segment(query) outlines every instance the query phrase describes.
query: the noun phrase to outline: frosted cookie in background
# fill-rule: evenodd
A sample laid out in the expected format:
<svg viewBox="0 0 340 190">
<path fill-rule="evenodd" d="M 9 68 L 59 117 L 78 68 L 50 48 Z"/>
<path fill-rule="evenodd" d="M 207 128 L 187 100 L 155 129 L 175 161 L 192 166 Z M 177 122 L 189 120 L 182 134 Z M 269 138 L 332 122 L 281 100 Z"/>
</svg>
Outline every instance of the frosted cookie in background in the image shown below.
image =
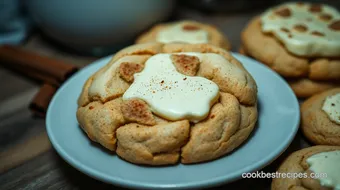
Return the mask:
<svg viewBox="0 0 340 190">
<path fill-rule="evenodd" d="M 162 23 L 154 26 L 149 30 L 136 39 L 136 44 L 143 43 L 155 42 L 164 43 L 178 43 L 201 44 L 210 44 L 227 50 L 231 50 L 231 45 L 227 38 L 223 34 L 223 33 L 214 26 L 207 24 L 189 20 L 179 21 L 166 23 Z"/>
<path fill-rule="evenodd" d="M 189 164 L 213 160 L 230 153 L 247 139 L 253 130 L 258 119 L 257 100 L 257 84 L 253 78 L 240 62 L 224 49 L 208 44 L 194 44 L 172 43 L 168 44 L 156 43 L 144 43 L 130 46 L 116 53 L 109 63 L 91 76 L 86 82 L 78 100 L 77 120 L 80 126 L 91 140 L 100 144 L 107 149 L 115 153 L 123 159 L 131 163 L 147 165 L 169 165 L 178 163 Z"/>
<path fill-rule="evenodd" d="M 313 96 L 306 100 L 301 106 L 301 126 L 303 133 L 306 137 L 309 140 L 315 144 L 322 145 L 335 145 L 340 146 L 340 88 L 334 88 L 336 89 L 331 89 Z"/>
<path fill-rule="evenodd" d="M 271 187 L 272 190 L 340 190 L 340 146 L 320 146 L 314 146 L 297 151 L 288 156 L 280 166 L 277 171 L 278 175 L 273 179 Z"/>
<path fill-rule="evenodd" d="M 282 76 L 285 77 L 295 93 L 300 98 L 306 98 L 323 91 L 340 86 L 340 12 L 333 7 L 323 4 L 302 3 L 290 2 L 270 8 L 260 15 L 252 19 L 248 24 L 242 33 L 242 47 L 240 52 L 254 58 L 267 65 Z"/>
</svg>

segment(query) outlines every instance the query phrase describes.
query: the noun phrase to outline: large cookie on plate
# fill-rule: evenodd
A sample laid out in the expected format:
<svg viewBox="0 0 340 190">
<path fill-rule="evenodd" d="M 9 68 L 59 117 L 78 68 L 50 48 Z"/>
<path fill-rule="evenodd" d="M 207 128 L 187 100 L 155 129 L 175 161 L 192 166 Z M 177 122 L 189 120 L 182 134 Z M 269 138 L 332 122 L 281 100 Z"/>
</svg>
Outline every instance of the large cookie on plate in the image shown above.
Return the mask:
<svg viewBox="0 0 340 190">
<path fill-rule="evenodd" d="M 85 83 L 78 101 L 77 119 L 81 127 L 92 141 L 100 143 L 104 147 L 117 153 L 121 158 L 136 164 L 159 165 L 175 164 L 179 161 L 189 164 L 212 160 L 220 157 L 232 151 L 248 138 L 254 127 L 258 117 L 257 108 L 257 85 L 253 78 L 241 64 L 225 50 L 212 45 L 204 44 L 178 44 L 147 43 L 130 46 L 118 52 L 109 63 L 91 76 Z"/>
</svg>

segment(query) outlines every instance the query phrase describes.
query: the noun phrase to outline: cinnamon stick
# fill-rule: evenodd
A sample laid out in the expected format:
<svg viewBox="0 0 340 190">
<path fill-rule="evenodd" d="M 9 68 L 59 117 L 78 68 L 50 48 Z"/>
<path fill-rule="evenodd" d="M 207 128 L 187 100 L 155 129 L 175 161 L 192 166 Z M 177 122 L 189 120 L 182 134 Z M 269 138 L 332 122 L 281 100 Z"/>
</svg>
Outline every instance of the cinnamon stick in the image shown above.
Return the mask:
<svg viewBox="0 0 340 190">
<path fill-rule="evenodd" d="M 29 109 L 36 115 L 40 117 L 45 117 L 49 104 L 57 90 L 58 89 L 54 86 L 46 83 L 42 85 L 42 86 L 31 102 L 29 106 Z"/>
<path fill-rule="evenodd" d="M 41 81 L 49 83 L 52 81 L 56 81 L 61 84 L 64 81 L 74 73 L 78 71 L 78 67 L 74 65 L 64 63 L 64 62 L 46 57 L 42 56 L 29 52 L 17 47 L 6 45 L 2 45 L 4 46 L 0 46 L 0 63 L 10 68 L 15 69 L 20 72 L 26 75 L 34 78 L 38 80 L 43 80 Z"/>
<path fill-rule="evenodd" d="M 17 73 L 26 77 L 29 79 L 33 79 L 35 81 L 41 82 L 41 81 L 52 85 L 58 87 L 61 85 L 60 81 L 57 80 L 57 79 L 40 72 L 36 70 L 34 70 L 28 67 L 24 67 L 16 65 L 11 65 L 13 66 L 7 67 L 7 68 L 16 72 Z"/>
<path fill-rule="evenodd" d="M 77 71 L 80 69 L 77 66 L 65 63 L 61 61 L 38 55 L 22 49 L 18 47 L 8 45 L 0 46 L 0 64 L 17 72 L 35 80 L 41 81 L 44 83 L 39 91 L 35 96 L 29 105 L 29 109 L 36 115 L 40 117 L 45 117 L 49 104 L 55 93 L 60 85 L 68 78 Z"/>
</svg>

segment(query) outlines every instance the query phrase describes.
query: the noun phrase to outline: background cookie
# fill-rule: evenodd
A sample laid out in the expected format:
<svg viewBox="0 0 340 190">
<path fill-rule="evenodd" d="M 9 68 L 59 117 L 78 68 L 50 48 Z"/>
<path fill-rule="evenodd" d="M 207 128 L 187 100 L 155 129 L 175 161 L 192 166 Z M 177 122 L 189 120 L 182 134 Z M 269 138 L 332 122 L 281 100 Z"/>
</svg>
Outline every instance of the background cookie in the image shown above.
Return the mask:
<svg viewBox="0 0 340 190">
<path fill-rule="evenodd" d="M 314 190 L 329 189 L 321 185 L 319 179 L 313 179 L 309 177 L 311 172 L 309 161 L 311 163 L 310 157 L 318 155 L 317 154 L 326 152 L 330 152 L 339 151 L 336 153 L 340 153 L 340 146 L 314 146 L 300 150 L 293 153 L 287 158 L 285 160 L 278 169 L 277 172 L 283 174 L 297 174 L 301 175 L 300 178 L 296 177 L 295 178 L 291 177 L 284 177 L 274 178 L 272 182 L 272 190 L 289 190 L 287 189 L 302 190 L 309 189 Z M 317 171 L 313 171 L 318 175 L 322 175 L 323 172 L 317 173 Z M 339 159 L 340 154 L 337 154 L 337 159 Z M 329 172 L 327 177 L 331 177 Z M 338 165 L 335 162 L 334 166 Z M 323 156 L 325 155 L 320 155 Z"/>
<path fill-rule="evenodd" d="M 295 78 L 297 79 L 291 78 L 286 78 L 286 80 L 294 92 L 297 97 L 302 98 L 306 98 L 310 97 L 314 95 L 330 89 L 335 88 L 340 86 L 340 81 L 324 81 L 312 80 L 308 78 Z M 245 55 L 251 57 L 251 56 L 247 54 L 247 53 L 242 46 L 239 50 L 239 54 Z"/>
<path fill-rule="evenodd" d="M 246 28 L 242 33 L 242 49 L 248 54 L 267 65 L 284 77 L 307 77 L 313 80 L 331 80 L 340 79 L 340 60 L 336 58 L 320 58 L 312 59 L 294 55 L 288 52 L 281 43 L 270 34 L 266 34 L 261 31 L 261 22 L 260 17 L 257 17 L 250 21 L 250 22 Z"/>
<path fill-rule="evenodd" d="M 241 34 L 242 47 L 241 48 L 242 53 L 250 56 L 269 66 L 272 69 L 281 75 L 286 78 L 293 79 L 294 82 L 290 82 L 296 95 L 303 98 L 339 85 L 337 81 L 340 80 L 340 51 L 334 51 L 340 46 L 340 42 L 334 41 L 331 45 L 327 40 L 331 35 L 340 36 L 340 30 L 333 28 L 340 18 L 340 14 L 334 9 L 328 7 L 330 6 L 322 5 L 319 7 L 322 11 L 315 13 L 304 14 L 304 12 L 309 12 L 309 8 L 313 8 L 314 4 L 305 3 L 300 5 L 295 3 L 286 3 L 268 10 L 261 15 L 251 20 Z M 293 17 L 298 14 L 301 18 L 308 15 L 312 19 L 308 22 L 317 22 L 328 27 L 325 36 L 317 36 L 315 30 L 315 26 L 310 24 L 306 21 L 301 23 L 307 23 L 306 26 L 299 23 L 298 19 L 294 20 Z M 326 51 L 320 49 L 330 47 L 334 44 L 334 49 L 332 49 L 332 55 L 328 55 Z M 305 93 L 300 93 L 303 89 L 299 90 L 302 84 L 307 87 Z M 326 20 L 322 20 L 328 13 L 334 16 Z M 293 12 L 300 9 L 307 11 L 297 12 Z M 301 47 L 295 45 L 294 43 L 299 43 Z M 306 81 L 308 81 L 308 85 L 305 85 Z M 320 52 L 325 54 L 317 54 Z M 282 23 L 286 24 L 284 27 Z M 319 39 L 318 37 L 324 37 Z M 327 41 L 327 43 L 322 42 Z"/>
<path fill-rule="evenodd" d="M 211 44 L 228 50 L 232 49 L 230 43 L 226 37 L 215 27 L 211 25 L 194 21 L 188 20 L 179 21 L 159 24 L 153 27 L 148 31 L 143 34 L 137 38 L 136 43 L 147 43 L 151 42 L 170 43 L 179 43 L 202 44 Z"/>
<path fill-rule="evenodd" d="M 246 140 L 253 129 L 257 120 L 257 86 L 254 80 L 244 67 L 225 50 L 212 45 L 204 44 L 176 44 L 147 43 L 130 46 L 117 53 L 108 64 L 90 77 L 86 82 L 78 100 L 77 118 L 80 125 L 87 134 L 91 140 L 99 143 L 106 148 L 117 153 L 122 158 L 135 164 L 161 165 L 176 164 L 180 159 L 182 163 L 194 163 L 212 160 L 232 151 Z M 158 66 L 167 65 L 168 60 L 177 72 L 182 74 L 186 77 L 181 77 L 179 82 L 164 81 L 150 82 L 160 86 L 160 89 L 169 91 L 182 81 L 190 80 L 195 76 L 199 76 L 217 85 L 217 99 L 206 100 L 199 96 L 200 103 L 211 101 L 211 106 L 206 115 L 185 117 L 179 119 L 177 115 L 164 115 L 158 110 L 159 106 L 140 98 L 126 98 L 141 92 L 142 95 L 151 94 L 153 100 L 157 98 L 158 89 L 148 92 L 148 87 L 141 88 L 137 91 L 132 90 L 140 83 L 149 80 L 145 78 L 139 79 L 145 73 Z M 157 63 L 151 67 L 146 67 L 146 62 L 150 65 L 155 58 Z M 190 92 L 190 98 L 193 99 L 195 94 L 199 94 L 199 91 Z M 195 89 L 203 92 L 211 87 L 204 86 L 200 89 Z M 195 109 L 199 110 L 199 105 L 195 104 Z M 166 68 L 164 72 L 171 72 Z M 156 73 L 162 72 L 159 68 Z M 163 60 L 163 65 L 158 63 Z M 210 97 L 204 94 L 204 98 Z"/>
<path fill-rule="evenodd" d="M 327 90 L 338 87 L 340 86 L 340 82 L 335 82 L 319 81 L 311 80 L 307 78 L 303 78 L 301 79 L 286 79 L 288 83 L 296 95 L 298 97 L 303 98 L 307 98 Z"/>
<path fill-rule="evenodd" d="M 335 121 L 332 121 L 328 114 L 323 109 L 326 98 L 340 93 L 340 88 L 336 88 L 321 93 L 313 96 L 304 102 L 301 107 L 301 127 L 304 134 L 309 140 L 316 144 L 325 145 L 340 145 L 340 123 L 336 123 Z M 332 107 L 339 109 L 340 107 L 340 98 L 338 104 L 335 100 L 333 104 L 332 102 Z M 331 113 L 335 116 L 340 117 L 340 109 L 339 112 Z"/>
</svg>

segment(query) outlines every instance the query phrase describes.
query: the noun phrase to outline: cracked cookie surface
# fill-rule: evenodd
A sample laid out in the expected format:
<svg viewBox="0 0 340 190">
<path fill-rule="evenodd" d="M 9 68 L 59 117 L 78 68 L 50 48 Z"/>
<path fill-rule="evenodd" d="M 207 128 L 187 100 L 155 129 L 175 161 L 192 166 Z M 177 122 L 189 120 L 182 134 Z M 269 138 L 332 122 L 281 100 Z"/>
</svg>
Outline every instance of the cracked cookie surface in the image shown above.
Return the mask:
<svg viewBox="0 0 340 190">
<path fill-rule="evenodd" d="M 174 43 L 170 44 L 154 43 L 147 43 L 130 46 L 116 53 L 108 64 L 91 76 L 85 83 L 82 91 L 78 99 L 77 119 L 80 126 L 91 140 L 114 152 L 123 159 L 136 164 L 155 165 L 164 165 L 175 164 L 179 161 L 186 164 L 203 162 L 216 159 L 232 151 L 243 143 L 251 133 L 257 120 L 257 85 L 253 78 L 243 66 L 225 50 L 208 44 L 188 44 Z M 220 91 L 218 100 L 212 105 L 206 118 L 195 124 L 188 119 L 183 119 L 175 121 L 170 121 L 155 114 L 147 103 L 139 99 L 133 99 L 123 100 L 122 96 L 130 86 L 133 81 L 132 75 L 143 71 L 145 62 L 151 57 L 158 54 L 170 54 L 174 56 L 172 61 L 177 70 L 182 72 L 188 76 L 194 76 L 203 77 L 216 83 Z M 183 57 L 178 53 L 189 53 Z M 191 53 L 197 56 L 188 55 Z M 210 60 L 213 56 L 214 61 Z"/>
</svg>

